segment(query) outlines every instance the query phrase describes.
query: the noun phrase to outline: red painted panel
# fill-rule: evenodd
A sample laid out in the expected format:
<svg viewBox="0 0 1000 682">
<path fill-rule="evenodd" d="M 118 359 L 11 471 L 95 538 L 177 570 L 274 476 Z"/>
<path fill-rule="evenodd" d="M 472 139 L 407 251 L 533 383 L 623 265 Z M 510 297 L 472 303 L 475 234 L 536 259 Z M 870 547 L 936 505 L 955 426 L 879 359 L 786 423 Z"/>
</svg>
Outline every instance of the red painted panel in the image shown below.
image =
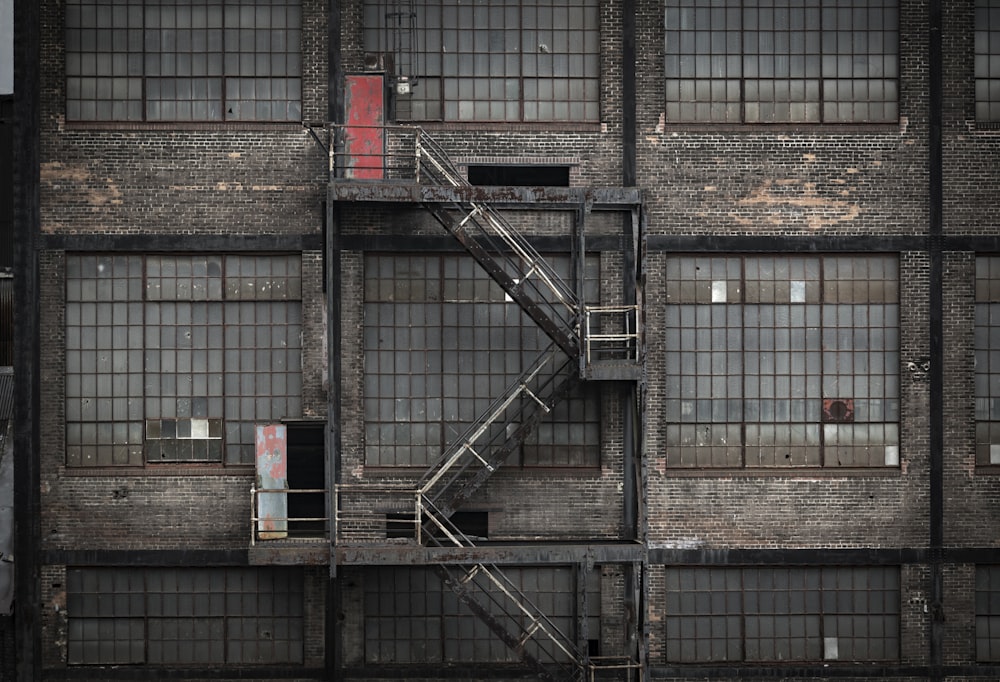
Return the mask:
<svg viewBox="0 0 1000 682">
<path fill-rule="evenodd" d="M 346 75 L 346 90 L 347 122 L 345 138 L 345 154 L 346 160 L 344 174 L 345 178 L 364 179 L 382 179 L 384 175 L 384 91 L 383 75 Z"/>
<path fill-rule="evenodd" d="M 272 539 L 287 537 L 287 495 L 284 491 L 287 487 L 287 427 L 281 423 L 268 425 L 256 425 L 256 461 L 259 493 L 257 498 L 258 534 L 259 539 Z"/>
</svg>

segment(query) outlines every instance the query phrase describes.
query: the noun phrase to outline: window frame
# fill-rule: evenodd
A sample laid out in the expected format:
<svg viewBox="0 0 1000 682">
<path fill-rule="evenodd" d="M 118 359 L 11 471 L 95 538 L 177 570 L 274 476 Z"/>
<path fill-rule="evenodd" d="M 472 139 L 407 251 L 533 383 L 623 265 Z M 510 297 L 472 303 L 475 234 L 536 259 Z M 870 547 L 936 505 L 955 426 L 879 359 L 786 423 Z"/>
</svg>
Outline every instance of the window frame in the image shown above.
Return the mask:
<svg viewBox="0 0 1000 682">
<path fill-rule="evenodd" d="M 897 254 L 688 254 L 669 255 L 665 262 L 665 325 L 664 410 L 666 465 L 673 473 L 687 471 L 877 471 L 899 469 L 900 379 L 899 259 Z M 869 320 L 874 305 L 880 307 L 882 324 L 861 327 L 864 347 L 857 350 L 853 325 L 860 308 Z M 854 461 L 854 423 L 867 427 L 869 442 L 857 444 L 868 449 L 869 463 Z M 854 275 L 854 262 L 849 263 L 850 277 L 839 276 L 842 260 L 865 259 L 864 271 Z M 852 394 L 828 395 L 831 387 L 840 387 L 841 376 L 850 376 Z M 884 463 L 871 463 L 871 449 L 884 446 Z M 856 352 L 871 370 L 863 374 L 854 373 Z M 829 459 L 843 447 L 850 460 L 845 464 Z M 882 280 L 869 279 L 869 263 L 883 273 Z M 823 269 L 833 264 L 839 275 L 828 277 Z M 842 362 L 852 367 L 850 375 L 838 370 Z M 768 264 L 772 273 L 785 273 L 785 277 L 766 277 Z M 739 462 L 735 461 L 733 441 L 739 443 Z M 884 443 L 874 442 L 881 424 Z M 816 267 L 810 280 L 809 263 Z M 845 308 L 850 315 L 844 327 Z M 708 317 L 705 327 L 697 322 Z M 782 451 L 787 461 L 777 460 Z"/>
<path fill-rule="evenodd" d="M 864 30 L 854 29 L 855 15 L 869 8 L 863 2 L 849 18 L 840 14 L 838 5 L 815 7 L 808 11 L 793 3 L 776 8 L 774 2 L 763 8 L 741 0 L 733 0 L 707 7 L 695 0 L 666 0 L 663 17 L 664 34 L 665 122 L 669 125 L 881 125 L 898 123 L 900 98 L 899 49 L 899 5 L 895 0 L 886 0 L 882 8 L 895 25 Z M 867 47 L 870 41 L 883 45 L 883 52 L 854 51 L 860 35 Z M 802 12 L 801 18 L 789 13 L 787 26 L 776 26 L 777 9 Z M 838 21 L 846 21 L 850 28 L 838 32 L 824 27 Z M 869 74 L 854 77 L 860 55 Z M 882 99 L 872 99 L 872 92 L 883 92 Z M 811 26 L 806 11 L 816 13 Z M 882 20 L 873 15 L 864 22 Z M 862 90 L 867 97 L 852 96 Z M 842 107 L 851 115 L 839 114 Z"/>
<path fill-rule="evenodd" d="M 982 663 L 995 663 L 1000 661 L 1000 565 L 981 564 L 975 567 L 974 603 L 975 632 L 974 653 L 976 661 Z"/>
<path fill-rule="evenodd" d="M 383 22 L 385 0 L 367 0 L 363 9 L 365 20 L 363 43 L 372 63 L 381 63 L 395 81 L 408 84 L 409 94 L 396 94 L 396 117 L 399 121 L 488 124 L 598 124 L 601 119 L 601 20 L 598 0 L 586 0 L 587 7 L 572 0 L 558 0 L 546 6 L 522 0 L 505 0 L 501 3 L 463 3 L 459 0 L 432 0 L 418 6 L 427 11 L 426 15 L 414 14 L 410 27 L 404 18 L 402 28 L 394 33 Z M 542 28 L 541 13 L 548 8 L 550 26 Z M 583 25 L 578 28 L 564 28 L 577 18 Z M 435 87 L 435 92 L 424 97 L 421 91 Z M 571 112 L 575 105 L 583 109 L 578 116 Z M 587 18 L 583 18 L 582 8 L 589 10 Z M 436 38 L 440 44 L 426 44 Z M 541 94 L 548 87 L 549 97 Z"/>
<path fill-rule="evenodd" d="M 977 127 L 984 129 L 1000 129 L 1000 7 L 989 0 L 976 0 L 974 19 L 973 73 L 974 83 L 974 117 Z"/>
<path fill-rule="evenodd" d="M 818 662 L 827 665 L 900 661 L 902 641 L 902 579 L 899 566 L 798 566 L 776 565 L 732 566 L 694 566 L 664 566 L 663 626 L 664 657 L 667 662 L 680 664 L 737 663 L 757 665 Z M 894 650 L 885 657 L 840 658 L 841 626 L 850 635 L 856 632 L 857 618 L 896 620 L 894 632 L 883 631 L 879 640 L 885 649 L 895 643 Z M 875 608 L 853 611 L 859 594 L 867 596 L 865 604 Z M 896 600 L 891 604 L 879 596 L 872 596 L 877 592 L 895 594 Z M 796 641 L 807 655 L 792 658 Z M 855 588 L 856 576 L 862 573 L 867 577 L 866 583 Z M 808 656 L 810 646 L 818 649 L 816 657 Z M 726 644 L 722 652 L 715 646 L 720 639 Z M 857 638 L 862 642 L 871 642 L 873 638 Z M 798 619 L 798 629 L 791 624 Z"/>
<path fill-rule="evenodd" d="M 993 311 L 1000 312 L 1000 255 L 981 253 L 975 255 L 974 274 L 974 321 L 973 330 L 974 374 L 975 466 L 979 472 L 1000 473 L 1000 414 L 991 419 L 990 413 L 1000 413 L 1000 390 L 991 386 L 1000 381 L 1000 321 L 991 323 L 994 318 Z M 992 343 L 996 336 L 998 342 Z"/>
<path fill-rule="evenodd" d="M 534 362 L 551 342 L 545 334 L 471 257 L 461 252 L 407 252 L 371 251 L 364 253 L 363 396 L 364 406 L 363 421 L 366 467 L 382 469 L 426 469 L 460 434 L 449 433 L 445 427 L 470 427 L 502 392 Z M 598 386 L 591 384 L 583 397 L 565 396 L 539 424 L 503 466 L 541 471 L 590 471 L 600 468 L 603 454 L 603 403 Z M 411 441 L 387 441 L 385 445 L 402 454 L 422 447 L 428 451 L 428 460 L 401 464 L 368 457 L 382 446 L 382 426 L 404 424 Z M 384 352 L 380 335 L 389 329 L 435 336 L 437 345 L 428 339 L 420 342 L 418 356 L 405 358 L 406 375 L 398 373 L 399 354 L 394 350 Z M 439 414 L 437 421 L 399 420 L 397 387 L 400 378 L 408 385 L 412 377 L 429 385 L 440 385 L 436 393 L 415 391 L 412 396 L 403 392 L 404 399 L 419 396 L 426 406 L 416 405 L 415 414 Z M 427 292 L 427 300 L 406 300 L 393 274 L 400 267 L 418 267 L 418 262 L 430 264 L 436 274 L 428 279 L 403 280 L 408 291 L 413 281 L 415 290 Z M 400 307 L 405 304 L 435 307 L 437 311 L 424 327 L 404 321 L 406 328 L 389 326 L 392 321 L 383 316 L 398 309 L 407 320 L 411 312 Z M 479 350 L 463 348 L 463 344 L 503 344 L 510 340 L 515 328 L 517 348 L 496 349 L 482 362 Z M 590 287 L 600 287 L 599 264 L 595 253 L 588 261 L 586 281 Z M 569 432 L 580 420 L 592 437 L 579 444 Z M 533 451 L 558 451 L 562 459 L 532 463 Z M 409 426 L 427 424 L 427 443 L 414 442 Z M 505 334 L 497 335 L 489 332 L 496 315 L 502 315 Z M 392 363 L 393 373 L 380 372 L 382 354 Z M 561 426 L 566 426 L 570 442 L 557 442 Z M 585 462 L 573 463 L 574 451 L 582 449 Z M 457 402 L 453 418 L 448 418 L 448 401 Z M 455 396 L 449 395 L 448 377 L 454 377 Z M 387 400 L 381 388 L 390 384 L 392 401 Z M 425 287 L 433 288 L 435 280 L 441 283 L 433 298 Z M 462 312 L 472 312 L 473 319 L 462 324 Z M 427 363 L 438 368 L 436 373 L 426 371 Z M 409 348 L 407 339 L 398 340 L 399 345 Z M 473 363 L 459 373 L 459 364 Z M 408 401 L 403 416 L 412 414 Z M 582 409 L 581 417 L 566 413 Z M 441 354 L 441 359 L 428 358 L 431 353 Z M 489 383 L 488 390 L 476 384 Z M 450 354 L 452 342 L 458 349 Z M 553 421 L 563 414 L 565 420 Z"/>
<path fill-rule="evenodd" d="M 75 669 L 96 666 L 155 667 L 177 665 L 212 665 L 227 668 L 250 666 L 304 665 L 307 641 L 305 573 L 301 567 L 71 567 L 67 568 L 67 620 L 66 633 L 67 665 Z M 281 620 L 299 635 L 283 640 L 291 655 L 266 662 L 233 659 L 245 651 L 232 646 L 253 640 L 244 631 L 250 620 L 269 624 L 273 639 L 259 639 L 258 655 L 267 641 L 273 645 L 279 641 L 274 626 Z M 168 645 L 172 642 L 181 648 L 185 627 L 192 639 L 191 650 L 200 652 L 207 659 L 178 662 L 167 660 L 149 662 L 156 654 L 169 655 Z M 119 636 L 127 634 L 125 655 L 118 655 Z M 96 640 L 82 637 L 88 625 L 99 634 Z M 108 658 L 100 659 L 110 645 L 113 654 Z M 261 591 L 265 583 L 273 589 Z M 99 660 L 87 660 L 96 653 Z M 222 660 L 210 659 L 221 654 Z"/>
<path fill-rule="evenodd" d="M 211 470 L 255 466 L 253 425 L 302 416 L 302 350 L 303 310 L 301 253 L 205 253 L 72 252 L 68 254 L 63 287 L 65 298 L 64 342 L 65 462 L 68 471 L 103 469 L 175 472 L 184 466 Z M 260 414 L 259 383 L 268 387 L 268 407 L 287 410 L 286 415 Z M 165 422 L 187 422 L 188 433 L 175 431 L 173 439 L 162 435 Z M 190 391 L 179 386 L 178 376 L 190 378 Z M 162 450 L 169 440 L 177 456 Z M 220 272 L 211 275 L 211 261 L 216 262 Z M 218 455 L 213 455 L 213 442 L 218 444 Z M 259 290 L 265 277 L 266 291 Z"/>
<path fill-rule="evenodd" d="M 366 625 L 364 636 L 364 665 L 403 665 L 471 663 L 518 663 L 518 655 L 496 637 L 483 620 L 467 609 L 451 589 L 431 568 L 418 566 L 376 566 L 365 572 L 360 606 Z M 503 566 L 503 574 L 515 591 L 520 591 L 562 632 L 573 638 L 582 620 L 577 604 L 578 594 L 587 591 L 588 627 L 592 643 L 600 631 L 602 586 L 599 570 L 591 569 L 583 573 L 569 564 Z M 518 611 L 487 577 L 480 573 L 472 578 L 478 591 L 492 595 L 483 601 L 487 610 L 500 619 L 515 618 L 526 630 L 531 624 L 526 615 Z M 525 648 L 544 660 L 564 660 L 566 652 L 545 638 L 526 639 Z M 473 567 L 454 566 L 455 571 L 464 573 Z M 542 647 L 548 649 L 544 656 L 538 656 Z M 483 651 L 489 652 L 486 656 L 476 656 Z"/>
<path fill-rule="evenodd" d="M 259 124 L 284 125 L 301 123 L 303 100 L 303 67 L 302 60 L 303 18 L 301 0 L 283 0 L 281 5 L 246 6 L 227 0 L 172 0 L 167 6 L 139 0 L 137 6 L 117 6 L 105 0 L 70 0 L 66 8 L 65 27 L 64 109 L 67 123 L 87 125 L 145 125 L 154 126 Z M 203 26 L 192 15 L 192 8 L 204 9 Z M 271 25 L 272 15 L 263 16 L 273 8 L 275 25 Z M 253 46 L 244 48 L 239 44 L 253 40 Z M 227 49 L 227 42 L 237 44 L 236 49 Z M 171 44 L 159 49 L 161 41 Z M 256 22 L 268 22 L 262 29 Z M 219 15 L 210 19 L 212 9 Z"/>
</svg>

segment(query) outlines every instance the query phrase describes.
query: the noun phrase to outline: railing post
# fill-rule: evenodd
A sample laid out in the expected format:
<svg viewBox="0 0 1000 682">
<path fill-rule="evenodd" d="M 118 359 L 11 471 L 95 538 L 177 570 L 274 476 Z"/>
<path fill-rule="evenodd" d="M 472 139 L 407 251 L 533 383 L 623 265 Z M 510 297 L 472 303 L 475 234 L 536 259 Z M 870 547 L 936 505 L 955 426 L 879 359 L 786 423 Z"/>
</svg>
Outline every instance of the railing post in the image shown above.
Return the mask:
<svg viewBox="0 0 1000 682">
<path fill-rule="evenodd" d="M 251 499 L 250 514 L 250 530 L 251 534 L 250 543 L 250 547 L 255 546 L 256 534 L 256 530 L 255 526 L 256 522 L 256 489 L 253 485 L 250 490 Z"/>
<path fill-rule="evenodd" d="M 415 526 L 415 537 L 417 545 L 422 545 L 422 511 L 423 507 L 422 500 L 423 496 L 422 491 L 418 490 L 415 493 L 415 513 L 414 520 Z"/>
<path fill-rule="evenodd" d="M 414 180 L 419 183 L 421 175 L 422 140 L 421 138 L 422 128 L 417 128 L 414 134 L 415 172 Z"/>
</svg>

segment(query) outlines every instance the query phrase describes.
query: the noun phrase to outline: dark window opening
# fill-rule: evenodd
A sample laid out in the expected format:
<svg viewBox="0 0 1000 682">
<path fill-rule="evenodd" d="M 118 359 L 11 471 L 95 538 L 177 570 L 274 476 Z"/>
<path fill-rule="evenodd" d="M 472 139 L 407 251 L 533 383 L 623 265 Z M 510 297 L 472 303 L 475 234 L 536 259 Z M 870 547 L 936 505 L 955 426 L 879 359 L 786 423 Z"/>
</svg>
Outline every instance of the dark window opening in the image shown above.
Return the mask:
<svg viewBox="0 0 1000 682">
<path fill-rule="evenodd" d="M 293 537 L 324 537 L 326 532 L 326 511 L 325 494 L 321 492 L 294 492 L 298 490 L 316 491 L 326 489 L 324 432 L 322 424 L 289 424 L 287 434 L 287 454 L 288 458 L 287 481 L 289 489 L 288 500 L 289 534 Z"/>
<path fill-rule="evenodd" d="M 386 513 L 386 537 L 389 539 L 412 539 L 416 537 L 414 520 L 415 514 L 403 512 L 397 513 Z"/>
<path fill-rule="evenodd" d="M 456 530 L 465 536 L 473 540 L 489 539 L 489 513 L 484 511 L 456 511 L 450 516 L 449 532 Z M 416 537 L 416 531 L 413 513 L 405 512 L 391 512 L 386 514 L 386 537 L 412 539 Z M 434 538 L 444 538 L 445 534 L 436 524 L 432 523 L 425 518 L 424 525 L 424 533 L 429 533 Z"/>
<path fill-rule="evenodd" d="M 468 180 L 471 185 L 518 186 L 545 186 L 568 187 L 570 183 L 570 170 L 568 166 L 516 165 L 469 165 L 468 170 Z"/>
</svg>

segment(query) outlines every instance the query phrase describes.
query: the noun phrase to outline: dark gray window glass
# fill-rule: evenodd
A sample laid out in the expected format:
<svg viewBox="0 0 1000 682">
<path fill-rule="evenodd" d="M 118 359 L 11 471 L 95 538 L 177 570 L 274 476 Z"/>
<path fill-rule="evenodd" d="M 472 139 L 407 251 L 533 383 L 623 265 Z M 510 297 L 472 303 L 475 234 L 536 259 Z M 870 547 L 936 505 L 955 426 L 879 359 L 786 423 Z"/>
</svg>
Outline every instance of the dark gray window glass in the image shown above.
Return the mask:
<svg viewBox="0 0 1000 682">
<path fill-rule="evenodd" d="M 1000 566 L 976 566 L 975 604 L 976 620 L 975 624 L 976 634 L 976 661 L 1000 661 Z"/>
<path fill-rule="evenodd" d="M 1000 256 L 981 256 L 976 259 L 975 310 L 975 403 L 976 425 L 976 463 L 981 466 L 1000 465 Z"/>
<path fill-rule="evenodd" d="M 174 664 L 231 665 L 301 663 L 303 659 L 303 575 L 301 569 L 281 568 L 160 568 L 71 568 L 67 570 L 68 663 L 72 665 L 115 664 L 169 665 Z"/>
<path fill-rule="evenodd" d="M 428 466 L 491 406 L 543 352 L 551 342 L 537 326 L 472 259 L 465 255 L 369 254 L 365 260 L 364 398 L 366 462 L 373 466 Z M 600 441 L 599 395 L 592 386 L 558 403 L 521 447 L 520 461 L 515 454 L 507 463 L 529 466 L 598 466 Z M 588 259 L 585 278 L 593 290 L 599 283 L 597 261 Z M 569 275 L 569 258 L 548 259 L 562 274 Z"/>
<path fill-rule="evenodd" d="M 479 662 L 517 663 L 520 659 L 492 633 L 482 620 L 468 609 L 432 570 L 424 568 L 395 567 L 373 567 L 364 572 L 365 662 L 391 664 Z M 577 595 L 582 589 L 587 591 L 589 637 L 600 639 L 600 585 L 598 571 L 591 571 L 587 576 L 585 585 L 577 585 L 577 570 L 566 567 L 524 568 L 503 566 L 502 574 L 550 619 L 559 631 L 572 637 L 577 630 Z M 491 594 L 493 599 L 483 599 L 493 615 L 506 622 L 505 608 L 525 627 L 531 624 L 481 573 L 473 579 L 478 587 Z M 530 639 L 526 645 L 529 651 L 543 659 L 565 660 L 565 654 L 544 637 Z M 546 655 L 541 656 L 534 650 L 545 646 Z"/>
<path fill-rule="evenodd" d="M 887 567 L 827 567 L 665 568 L 666 606 L 665 614 L 666 658 L 668 662 L 710 662 L 733 661 L 772 662 L 801 661 L 871 661 L 899 659 L 900 600 L 898 568 Z"/>
<path fill-rule="evenodd" d="M 797 0 L 718 0 L 709 4 L 700 0 L 666 0 L 665 11 L 666 121 L 680 122 L 787 123 L 892 122 L 898 119 L 898 9 L 896 0 L 820 0 L 804 3 Z"/>
<path fill-rule="evenodd" d="M 600 43 L 599 6 L 597 0 L 551 0 L 543 3 L 530 0 L 432 0 L 403 6 L 383 0 L 364 1 L 364 50 L 388 56 L 388 70 L 411 79 L 412 93 L 397 97 L 397 118 L 411 120 L 524 122 L 543 121 L 599 121 Z"/>
<path fill-rule="evenodd" d="M 1000 123 L 1000 5 L 993 0 L 977 0 L 975 11 L 975 61 L 976 121 L 982 123 Z"/>
<path fill-rule="evenodd" d="M 666 259 L 667 465 L 681 467 L 776 467 L 799 466 L 851 467 L 896 466 L 899 459 L 899 349 L 898 261 L 894 256 L 679 256 Z"/>
<path fill-rule="evenodd" d="M 255 423 L 301 415 L 301 261 L 298 256 L 188 255 L 71 255 L 67 257 L 66 298 L 66 398 L 67 466 L 141 466 L 145 462 L 199 462 L 254 463 Z"/>
<path fill-rule="evenodd" d="M 278 0 L 263 2 L 239 2 L 235 0 L 68 0 L 66 7 L 66 119 L 73 121 L 301 121 L 301 9 L 299 0 Z"/>
</svg>

